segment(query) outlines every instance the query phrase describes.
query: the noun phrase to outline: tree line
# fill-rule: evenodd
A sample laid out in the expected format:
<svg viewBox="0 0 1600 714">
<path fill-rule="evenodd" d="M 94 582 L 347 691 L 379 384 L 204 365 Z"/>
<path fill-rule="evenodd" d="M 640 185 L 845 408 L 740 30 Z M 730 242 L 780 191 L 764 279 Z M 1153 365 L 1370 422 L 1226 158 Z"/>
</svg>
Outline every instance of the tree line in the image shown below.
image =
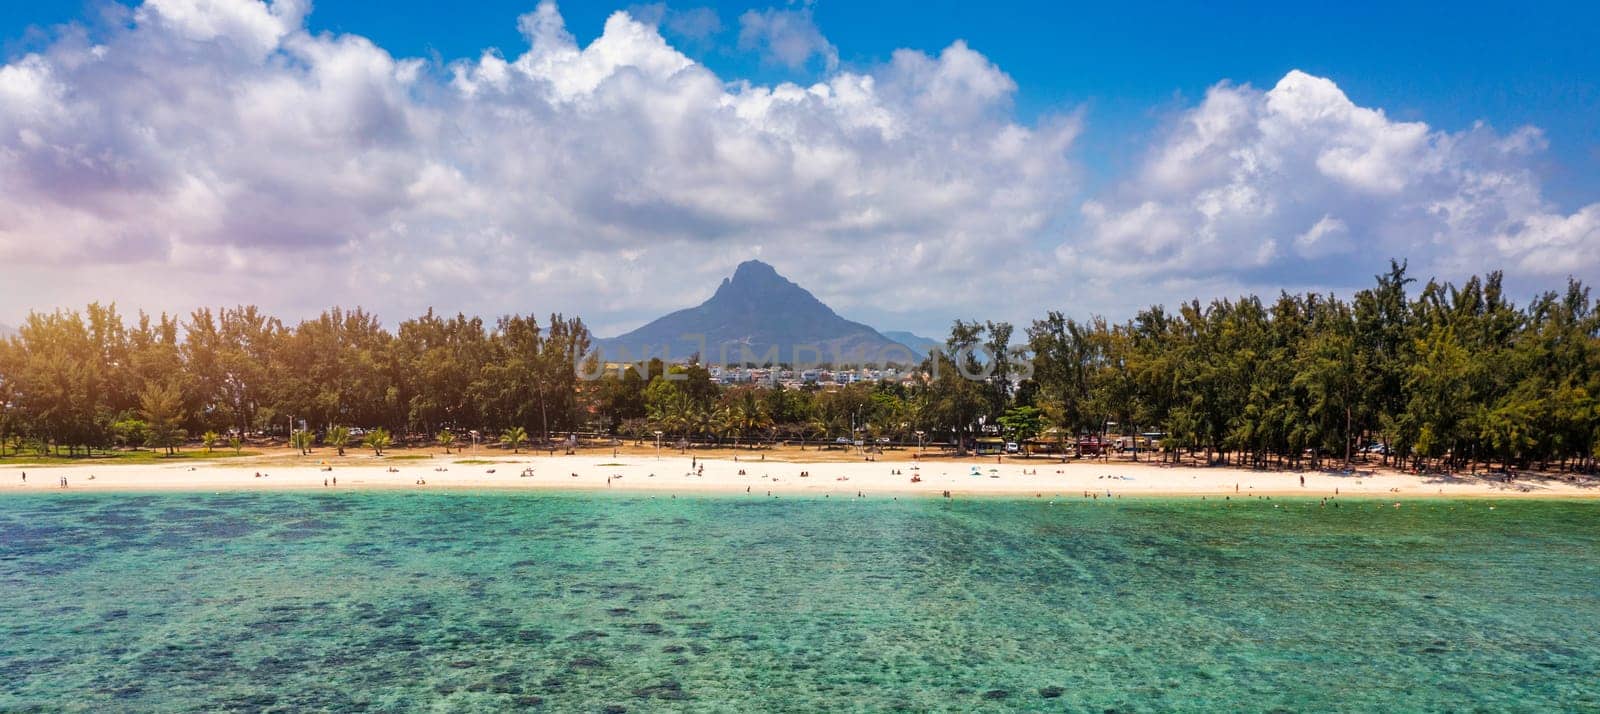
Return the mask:
<svg viewBox="0 0 1600 714">
<path fill-rule="evenodd" d="M 1505 296 L 1500 273 L 1471 278 L 1459 286 L 1431 280 L 1418 288 L 1402 263 L 1395 264 L 1347 301 L 1331 295 L 1283 293 L 1270 302 L 1253 296 L 1146 308 L 1123 322 L 1050 313 L 1018 332 L 1009 323 L 956 320 L 946 341 L 909 379 L 839 386 L 720 385 L 705 365 L 651 363 L 585 381 L 575 368 L 589 351 L 590 334 L 578 318 L 509 316 L 494 321 L 428 313 L 388 331 L 369 312 L 334 309 L 292 327 L 251 307 L 195 311 L 186 320 L 140 315 L 129 326 L 112 306 L 32 315 L 0 348 L 0 443 L 78 450 L 140 444 L 170 448 L 193 435 L 290 433 L 291 420 L 309 426 L 305 441 L 345 447 L 351 426 L 451 446 L 464 429 L 504 438 L 510 447 L 579 432 L 681 443 L 834 442 L 938 442 L 963 452 L 985 436 L 1038 445 L 1070 445 L 1088 436 L 1146 433 L 1159 459 L 1193 458 L 1252 466 L 1319 466 L 1365 453 L 1409 467 L 1458 469 L 1484 465 L 1592 470 L 1600 419 L 1600 309 L 1576 280 L 1518 307 Z"/>
<path fill-rule="evenodd" d="M 426 314 L 403 322 L 391 333 L 369 312 L 336 308 L 291 326 L 251 306 L 192 312 L 187 319 L 140 314 L 129 322 L 112 306 L 93 304 L 83 310 L 30 314 L 14 336 L 0 342 L 0 445 L 75 453 L 119 446 L 147 446 L 171 450 L 197 436 L 208 442 L 265 433 L 320 441 L 350 439 L 351 428 L 405 437 L 463 428 L 542 434 L 573 429 L 579 421 L 574 360 L 589 350 L 590 334 L 580 319 L 554 315 L 543 325 L 532 315 L 509 315 L 489 324 L 478 318 Z"/>
<path fill-rule="evenodd" d="M 1206 458 L 1255 465 L 1346 460 L 1363 448 L 1409 467 L 1457 469 L 1484 464 L 1592 469 L 1600 421 L 1600 314 L 1586 287 L 1570 279 L 1564 291 L 1542 293 L 1520 309 L 1504 295 L 1501 273 L 1471 278 L 1459 287 L 1430 279 L 1413 297 L 1405 264 L 1391 263 L 1390 270 L 1347 302 L 1331 296 L 1282 294 L 1270 304 L 1254 297 L 1144 309 L 1125 323 L 1077 322 L 1054 312 L 1028 329 L 1042 405 L 1053 420 L 1074 430 L 1093 429 L 1096 422 L 1117 421 L 1159 431 L 1167 454 L 1203 452 Z"/>
</svg>

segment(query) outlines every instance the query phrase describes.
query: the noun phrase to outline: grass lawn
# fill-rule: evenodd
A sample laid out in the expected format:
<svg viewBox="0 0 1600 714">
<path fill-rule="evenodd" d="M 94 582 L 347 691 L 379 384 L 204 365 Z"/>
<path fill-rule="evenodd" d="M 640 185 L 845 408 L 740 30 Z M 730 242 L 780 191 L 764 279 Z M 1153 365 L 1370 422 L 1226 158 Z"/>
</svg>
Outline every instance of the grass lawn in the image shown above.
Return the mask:
<svg viewBox="0 0 1600 714">
<path fill-rule="evenodd" d="M 246 450 L 236 453 L 230 449 L 216 449 L 209 453 L 202 449 L 182 450 L 170 456 L 159 450 L 125 450 L 97 451 L 90 455 L 69 456 L 52 454 L 42 455 L 28 451 L 18 454 L 13 452 L 0 457 L 0 465 L 32 465 L 36 466 L 67 465 L 90 463 L 159 463 L 189 460 L 197 461 L 259 456 L 260 452 Z"/>
</svg>

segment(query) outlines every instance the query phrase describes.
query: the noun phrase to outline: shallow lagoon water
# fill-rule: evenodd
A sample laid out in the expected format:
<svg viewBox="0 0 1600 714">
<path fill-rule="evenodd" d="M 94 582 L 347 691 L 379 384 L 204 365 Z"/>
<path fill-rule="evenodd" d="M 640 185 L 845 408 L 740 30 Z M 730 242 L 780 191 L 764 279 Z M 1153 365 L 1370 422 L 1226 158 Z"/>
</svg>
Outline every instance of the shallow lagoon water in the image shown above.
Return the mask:
<svg viewBox="0 0 1600 714">
<path fill-rule="evenodd" d="M 1578 501 L 1412 501 L 1396 510 L 1386 502 L 1344 500 L 1336 510 L 1313 500 L 977 500 L 701 497 L 594 494 L 372 491 L 332 493 L 53 494 L 0 497 L 0 711 L 817 711 L 1600 711 L 1600 503 Z"/>
</svg>

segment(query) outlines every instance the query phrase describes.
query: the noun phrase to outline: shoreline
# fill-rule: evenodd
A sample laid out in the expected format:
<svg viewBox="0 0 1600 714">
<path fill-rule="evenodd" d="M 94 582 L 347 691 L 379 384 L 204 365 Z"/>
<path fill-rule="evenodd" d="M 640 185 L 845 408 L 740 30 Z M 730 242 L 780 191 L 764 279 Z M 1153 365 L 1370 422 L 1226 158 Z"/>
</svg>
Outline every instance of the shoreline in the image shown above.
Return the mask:
<svg viewBox="0 0 1600 714">
<path fill-rule="evenodd" d="M 304 462 L 216 460 L 125 464 L 110 463 L 0 466 L 0 497 L 12 494 L 107 492 L 171 492 L 370 490 L 523 491 L 584 493 L 607 492 L 658 495 L 863 496 L 939 498 L 947 491 L 959 498 L 1107 498 L 1256 497 L 1438 499 L 1493 498 L 1583 500 L 1600 498 L 1600 479 L 1563 480 L 1527 477 L 1508 484 L 1481 478 L 1407 474 L 1391 471 L 1333 471 L 1271 472 L 1218 466 L 1194 467 L 1124 462 L 1063 463 L 1043 460 L 997 463 L 974 460 L 900 461 L 759 461 L 630 454 L 614 456 L 449 456 L 389 460 L 370 456 L 304 457 Z M 31 470 L 26 484 L 20 475 Z"/>
</svg>

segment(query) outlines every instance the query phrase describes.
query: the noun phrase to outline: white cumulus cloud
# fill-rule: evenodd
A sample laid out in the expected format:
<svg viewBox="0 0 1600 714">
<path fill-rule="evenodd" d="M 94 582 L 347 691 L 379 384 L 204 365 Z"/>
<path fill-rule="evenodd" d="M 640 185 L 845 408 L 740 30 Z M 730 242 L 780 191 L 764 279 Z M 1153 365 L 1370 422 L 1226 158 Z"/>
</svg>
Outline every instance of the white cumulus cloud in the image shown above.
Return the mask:
<svg viewBox="0 0 1600 714">
<path fill-rule="evenodd" d="M 1565 212 L 1543 196 L 1536 167 L 1547 146 L 1538 129 L 1445 131 L 1355 104 L 1329 80 L 1293 71 L 1270 90 L 1220 83 L 1157 135 L 1135 171 L 1090 196 L 1082 194 L 1069 153 L 1081 121 L 1076 112 L 1021 120 L 1012 106 L 1019 87 L 1001 67 L 959 39 L 936 53 L 899 49 L 880 65 L 844 69 L 804 8 L 746 14 L 753 42 L 787 65 L 824 59 L 815 82 L 764 84 L 714 74 L 661 36 L 676 12 L 658 5 L 612 14 L 598 38 L 580 45 L 551 1 L 519 19 L 525 46 L 447 62 L 397 57 L 362 36 L 309 32 L 305 0 L 149 0 L 107 29 L 62 32 L 54 43 L 0 64 L 0 302 L 10 323 L 27 310 L 105 299 L 154 310 L 246 302 L 296 317 L 330 304 L 363 305 L 394 321 L 430 306 L 486 314 L 556 310 L 584 315 L 609 335 L 704 298 L 740 260 L 764 258 L 851 317 L 934 332 L 952 316 L 1026 320 L 1052 308 L 1119 315 L 1150 302 L 1282 288 L 1363 286 L 1391 255 L 1447 278 L 1502 267 L 1515 279 L 1546 286 L 1568 274 L 1592 279 L 1600 265 L 1600 203 Z"/>
<path fill-rule="evenodd" d="M 393 56 L 364 37 L 307 32 L 307 4 L 296 0 L 150 0 L 91 44 L 81 32 L 0 66 L 0 260 L 7 266 L 6 297 L 19 310 L 107 298 L 150 309 L 251 301 L 296 315 L 328 303 L 365 304 L 394 319 L 429 305 L 487 313 L 558 309 L 593 316 L 607 332 L 704 297 L 738 261 L 761 256 L 846 308 L 910 311 L 916 298 L 951 311 L 990 293 L 971 269 L 973 256 L 1018 254 L 1070 205 L 1071 168 L 1066 154 L 1078 128 L 1070 115 L 1023 124 L 1008 109 L 1015 86 L 994 64 L 959 42 L 935 56 L 902 50 L 886 65 L 861 71 L 831 71 L 814 84 L 761 85 L 720 77 L 672 47 L 652 25 L 615 12 L 592 43 L 577 44 L 554 3 L 544 1 L 517 23 L 528 45 L 511 57 L 497 51 L 443 64 Z"/>
<path fill-rule="evenodd" d="M 1139 168 L 1118 187 L 1082 204 L 1083 232 L 1063 242 L 1057 252 L 1065 267 L 1105 281 L 1139 280 L 1189 290 L 1197 277 L 1218 286 L 1273 289 L 1278 286 L 1362 287 L 1386 258 L 1409 259 L 1420 274 L 1456 280 L 1470 273 L 1504 268 L 1515 278 L 1550 287 L 1566 275 L 1591 276 L 1600 265 L 1600 203 L 1567 216 L 1543 197 L 1534 163 L 1546 143 L 1537 128 L 1522 128 L 1503 134 L 1481 124 L 1460 132 L 1441 131 L 1421 122 L 1395 121 L 1381 109 L 1359 106 L 1329 80 L 1293 70 L 1267 91 L 1224 83 L 1212 87 L 1199 105 L 1183 112 L 1155 142 Z"/>
</svg>

